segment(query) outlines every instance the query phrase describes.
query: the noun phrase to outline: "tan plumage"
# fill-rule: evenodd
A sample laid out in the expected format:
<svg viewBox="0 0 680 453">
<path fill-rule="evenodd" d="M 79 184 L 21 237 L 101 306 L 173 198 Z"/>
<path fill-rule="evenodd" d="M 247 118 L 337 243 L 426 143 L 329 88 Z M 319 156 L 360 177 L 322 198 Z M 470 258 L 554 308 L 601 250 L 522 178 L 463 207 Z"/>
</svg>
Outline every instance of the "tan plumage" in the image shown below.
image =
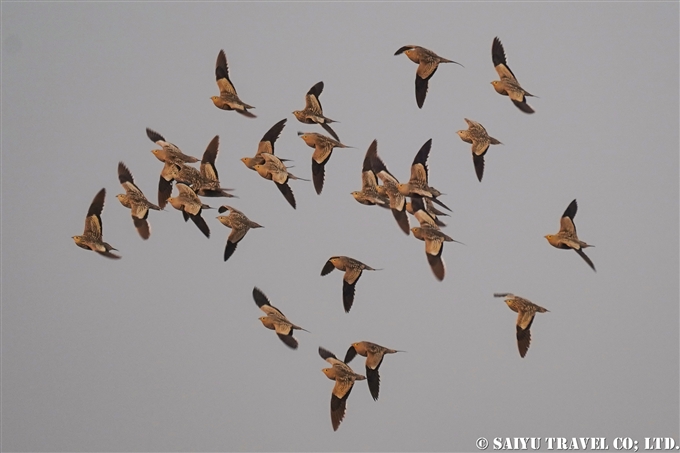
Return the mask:
<svg viewBox="0 0 680 453">
<path fill-rule="evenodd" d="M 175 180 L 183 183 L 189 186 L 197 195 L 207 197 L 233 197 L 235 196 L 227 192 L 234 189 L 221 188 L 217 170 L 215 166 L 215 162 L 219 151 L 219 136 L 216 135 L 208 145 L 203 155 L 200 166 L 200 171 L 187 165 L 181 165 L 178 167 L 175 163 L 175 168 L 180 170 L 173 175 Z"/>
<path fill-rule="evenodd" d="M 103 241 L 103 231 L 101 218 L 101 214 L 103 209 L 106 191 L 103 187 L 96 195 L 90 205 L 85 221 L 85 225 L 83 234 L 79 236 L 73 236 L 72 238 L 77 246 L 87 250 L 91 250 L 109 258 L 120 260 L 121 256 L 111 253 L 111 250 L 118 251 L 107 243 Z"/>
<path fill-rule="evenodd" d="M 249 118 L 257 117 L 246 109 L 254 109 L 255 107 L 249 105 L 240 100 L 232 83 L 229 78 L 229 73 L 226 56 L 223 50 L 220 50 L 217 57 L 215 71 L 217 85 L 220 91 L 220 96 L 212 96 L 211 99 L 215 106 L 223 110 L 233 110 Z"/>
<path fill-rule="evenodd" d="M 419 65 L 416 72 L 415 87 L 416 99 L 419 109 L 423 106 L 428 89 L 428 82 L 437 70 L 440 63 L 454 63 L 463 66 L 459 63 L 439 56 L 430 50 L 419 46 L 408 45 L 402 47 L 395 52 L 395 56 L 403 53 L 412 61 Z"/>
<path fill-rule="evenodd" d="M 255 170 L 255 165 L 263 165 L 265 161 L 261 154 L 266 153 L 274 155 L 274 144 L 280 135 L 288 119 L 283 119 L 270 128 L 264 135 L 258 145 L 258 148 L 255 156 L 251 158 L 249 157 L 244 157 L 240 160 L 250 169 Z M 286 159 L 279 159 L 283 162 Z"/>
<path fill-rule="evenodd" d="M 188 186 L 182 183 L 178 183 L 176 186 L 179 193 L 177 197 L 172 197 L 167 200 L 174 208 L 182 212 L 185 222 L 190 218 L 204 235 L 209 238 L 210 236 L 210 229 L 201 215 L 202 209 L 210 209 L 210 206 L 203 204 L 194 191 Z"/>
<path fill-rule="evenodd" d="M 516 324 L 516 334 L 519 352 L 521 357 L 525 357 L 531 342 L 531 336 L 530 329 L 536 312 L 541 313 L 548 312 L 548 310 L 533 303 L 526 299 L 514 295 L 510 293 L 495 293 L 493 297 L 506 297 L 505 302 L 511 310 L 518 313 Z"/>
<path fill-rule="evenodd" d="M 312 167 L 313 181 L 316 192 L 320 194 L 323 188 L 325 173 L 325 166 L 330 158 L 334 148 L 351 148 L 339 142 L 321 134 L 308 132 L 306 133 L 298 132 L 299 137 L 310 147 L 315 149 L 312 155 Z"/>
<path fill-rule="evenodd" d="M 389 200 L 389 206 L 396 221 L 403 232 L 408 235 L 410 234 L 410 227 L 408 217 L 405 209 L 406 205 L 406 197 L 400 193 L 398 188 L 399 182 L 388 170 L 385 164 L 376 152 L 371 155 L 371 167 L 374 173 L 383 183 L 382 189 L 378 186 L 378 192 L 384 191 Z"/>
<path fill-rule="evenodd" d="M 355 373 L 348 365 L 341 361 L 331 352 L 319 346 L 319 355 L 325 360 L 333 366 L 321 370 L 330 379 L 336 381 L 332 391 L 331 402 L 331 416 L 332 426 L 335 432 L 344 418 L 346 410 L 346 401 L 351 391 L 356 380 L 366 380 L 365 376 Z"/>
<path fill-rule="evenodd" d="M 237 245 L 251 228 L 262 228 L 262 226 L 252 221 L 241 212 L 227 205 L 223 205 L 217 210 L 220 214 L 229 211 L 229 216 L 218 216 L 217 219 L 224 225 L 231 228 L 232 230 L 228 238 L 224 253 L 224 261 L 226 262 L 236 249 Z"/>
<path fill-rule="evenodd" d="M 578 238 L 573 220 L 576 214 L 578 206 L 575 198 L 567 208 L 560 220 L 560 231 L 554 235 L 546 235 L 545 237 L 552 246 L 561 249 L 574 249 L 595 272 L 595 266 L 588 256 L 584 253 L 583 249 L 589 247 L 593 247 L 593 245 L 588 244 Z"/>
<path fill-rule="evenodd" d="M 411 229 L 416 238 L 425 242 L 425 249 L 428 262 L 436 278 L 440 281 L 444 279 L 445 273 L 445 264 L 442 257 L 443 247 L 443 242 L 459 242 L 440 231 L 434 217 L 429 214 L 425 208 L 422 198 L 415 196 L 411 198 L 413 207 L 414 215 L 420 224 L 420 227 L 415 227 Z"/>
<path fill-rule="evenodd" d="M 489 136 L 484 127 L 479 123 L 465 118 L 465 120 L 468 125 L 468 129 L 457 131 L 458 136 L 464 141 L 472 144 L 472 154 L 475 170 L 479 181 L 481 182 L 484 169 L 484 156 L 491 144 L 501 144 L 501 142 L 494 138 Z"/>
<path fill-rule="evenodd" d="M 352 343 L 347 352 L 344 361 L 347 364 L 358 354 L 366 358 L 365 364 L 368 386 L 373 399 L 377 401 L 379 396 L 380 378 L 378 370 L 386 354 L 391 354 L 404 351 L 395 350 L 387 348 L 371 342 L 365 341 Z"/>
<path fill-rule="evenodd" d="M 492 45 L 492 60 L 495 68 L 501 80 L 491 82 L 496 92 L 505 96 L 509 96 L 514 105 L 524 112 L 529 114 L 534 113 L 533 108 L 526 103 L 525 97 L 535 97 L 522 88 L 507 64 L 504 48 L 498 37 L 495 37 Z"/>
<path fill-rule="evenodd" d="M 255 164 L 253 167 L 261 177 L 273 181 L 279 190 L 294 209 L 296 208 L 296 201 L 292 190 L 288 184 L 289 179 L 298 180 L 298 179 L 303 180 L 288 172 L 286 167 L 280 159 L 272 154 L 266 153 L 261 153 L 259 156 L 264 160 L 264 164 Z"/>
<path fill-rule="evenodd" d="M 363 162 L 362 173 L 362 187 L 361 191 L 355 191 L 350 194 L 360 203 L 366 205 L 377 205 L 385 208 L 389 208 L 389 197 L 385 194 L 381 194 L 378 188 L 377 177 L 372 168 L 371 161 L 377 154 L 377 140 L 374 140 L 370 145 L 367 151 Z"/>
<path fill-rule="evenodd" d="M 308 331 L 292 323 L 285 317 L 281 311 L 271 305 L 266 295 L 259 289 L 259 288 L 254 287 L 252 294 L 257 306 L 268 315 L 258 318 L 267 329 L 274 330 L 283 343 L 292 349 L 297 349 L 298 345 L 297 341 L 293 336 L 293 330 L 299 330 Z"/>
<path fill-rule="evenodd" d="M 141 237 L 146 240 L 150 237 L 150 227 L 147 220 L 149 209 L 160 210 L 160 207 L 149 202 L 139 188 L 134 183 L 133 177 L 129 169 L 125 166 L 123 162 L 119 162 L 118 167 L 118 175 L 119 181 L 127 194 L 118 194 L 117 198 L 123 206 L 131 209 L 131 217 L 136 228 Z"/>
<path fill-rule="evenodd" d="M 419 209 L 423 209 L 426 214 L 430 216 L 438 227 L 444 227 L 447 225 L 445 223 L 438 219 L 438 216 L 448 216 L 450 215 L 437 209 L 433 204 L 432 199 L 429 198 L 413 197 L 421 199 L 424 202 L 423 207 L 419 207 Z M 410 214 L 415 216 L 415 213 L 419 211 L 414 209 L 412 200 L 406 203 L 406 211 Z"/>
<path fill-rule="evenodd" d="M 171 159 L 174 160 L 178 160 L 185 163 L 194 163 L 199 161 L 198 158 L 184 154 L 177 146 L 169 142 L 167 142 L 163 136 L 157 132 L 149 128 L 146 128 L 146 133 L 149 139 L 162 148 L 151 151 L 159 161 L 166 162 Z"/>
<path fill-rule="evenodd" d="M 305 97 L 305 108 L 302 110 L 296 110 L 292 112 L 299 121 L 306 124 L 320 124 L 336 141 L 340 140 L 329 124 L 337 121 L 328 118 L 323 115 L 323 111 L 319 99 L 324 87 L 324 83 L 320 81 L 311 88 L 307 93 Z"/>
<path fill-rule="evenodd" d="M 355 286 L 361 275 L 364 270 L 380 270 L 372 268 L 357 260 L 346 256 L 332 256 L 325 264 L 321 272 L 321 276 L 325 276 L 335 269 L 345 272 L 343 279 L 343 305 L 346 312 L 349 312 L 353 304 L 355 293 Z"/>
<path fill-rule="evenodd" d="M 421 148 L 416 155 L 411 166 L 410 180 L 407 183 L 397 184 L 397 188 L 402 195 L 407 196 L 418 196 L 428 198 L 439 205 L 450 211 L 450 209 L 436 198 L 442 195 L 440 191 L 430 186 L 428 181 L 429 169 L 428 163 L 429 155 L 431 149 L 432 139 L 428 139 Z"/>
</svg>

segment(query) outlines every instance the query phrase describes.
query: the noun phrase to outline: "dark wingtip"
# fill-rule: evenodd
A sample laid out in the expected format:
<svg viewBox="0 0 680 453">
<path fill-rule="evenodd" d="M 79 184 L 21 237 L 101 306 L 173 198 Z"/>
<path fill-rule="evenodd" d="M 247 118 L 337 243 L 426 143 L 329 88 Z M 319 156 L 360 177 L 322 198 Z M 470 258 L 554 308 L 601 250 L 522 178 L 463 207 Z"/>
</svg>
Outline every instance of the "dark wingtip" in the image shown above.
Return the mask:
<svg viewBox="0 0 680 453">
<path fill-rule="evenodd" d="M 411 46 L 404 46 L 400 48 L 394 53 L 395 57 L 397 55 L 403 54 L 402 53 L 411 48 L 413 47 Z"/>
</svg>

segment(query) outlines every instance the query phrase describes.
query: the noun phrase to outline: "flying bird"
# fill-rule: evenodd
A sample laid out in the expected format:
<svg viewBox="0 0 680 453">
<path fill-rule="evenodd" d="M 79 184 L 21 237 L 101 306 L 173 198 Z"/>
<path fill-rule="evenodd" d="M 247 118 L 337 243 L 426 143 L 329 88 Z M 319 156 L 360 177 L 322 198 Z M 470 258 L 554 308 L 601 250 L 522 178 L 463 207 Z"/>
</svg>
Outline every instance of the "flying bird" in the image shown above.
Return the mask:
<svg viewBox="0 0 680 453">
<path fill-rule="evenodd" d="M 150 237 L 150 227 L 147 220 L 149 209 L 160 210 L 160 207 L 149 202 L 139 188 L 135 185 L 132 174 L 122 161 L 118 163 L 118 177 L 119 181 L 127 194 L 120 194 L 116 197 L 122 205 L 131 210 L 131 216 L 135 227 L 142 238 L 146 240 Z"/>
<path fill-rule="evenodd" d="M 396 221 L 401 229 L 406 235 L 410 235 L 410 229 L 408 217 L 406 211 L 406 200 L 405 196 L 401 194 L 398 188 L 399 182 L 388 170 L 382 159 L 378 156 L 377 152 L 371 155 L 371 167 L 373 171 L 383 183 L 383 189 L 389 200 L 389 206 Z"/>
<path fill-rule="evenodd" d="M 274 330 L 283 343 L 292 349 L 297 349 L 298 345 L 297 341 L 293 336 L 293 330 L 299 330 L 308 331 L 290 322 L 281 311 L 271 305 L 267 296 L 258 288 L 254 287 L 252 294 L 253 298 L 257 305 L 267 316 L 263 316 L 259 318 L 263 325 L 270 330 Z"/>
<path fill-rule="evenodd" d="M 264 164 L 255 164 L 253 168 L 257 171 L 260 176 L 266 179 L 274 181 L 279 190 L 294 209 L 296 208 L 296 201 L 292 190 L 288 184 L 289 179 L 309 181 L 302 178 L 299 178 L 289 172 L 281 160 L 272 154 L 267 153 L 263 153 L 259 156 L 264 159 Z"/>
<path fill-rule="evenodd" d="M 443 247 L 443 242 L 458 242 L 442 232 L 440 230 L 434 218 L 426 210 L 422 198 L 415 196 L 412 200 L 414 215 L 420 224 L 420 227 L 414 227 L 411 229 L 416 238 L 425 242 L 425 249 L 428 262 L 436 278 L 441 281 L 445 278 L 445 264 L 442 257 Z"/>
<path fill-rule="evenodd" d="M 452 210 L 436 198 L 443 194 L 436 189 L 430 186 L 428 180 L 428 162 L 432 139 L 428 139 L 422 146 L 414 158 L 411 169 L 410 179 L 408 183 L 398 184 L 397 187 L 400 193 L 404 196 L 418 196 L 431 199 L 432 201 L 450 211 Z"/>
<path fill-rule="evenodd" d="M 391 354 L 404 351 L 395 350 L 387 348 L 371 342 L 365 341 L 360 341 L 352 344 L 347 351 L 344 361 L 347 364 L 358 354 L 366 358 L 365 364 L 367 381 L 370 392 L 374 400 L 377 401 L 379 396 L 380 376 L 378 370 L 386 354 Z"/>
<path fill-rule="evenodd" d="M 179 165 L 175 163 L 174 167 L 180 170 L 173 174 L 174 179 L 191 187 L 197 195 L 207 197 L 235 197 L 227 191 L 234 190 L 221 187 L 217 170 L 215 166 L 215 162 L 219 151 L 219 137 L 217 134 L 208 145 L 203 155 L 199 170 L 184 164 Z"/>
<path fill-rule="evenodd" d="M 106 192 L 103 187 L 95 196 L 89 208 L 85 221 L 85 225 L 83 234 L 79 236 L 73 236 L 72 238 L 77 246 L 87 250 L 91 250 L 109 258 L 120 260 L 121 256 L 111 253 L 111 250 L 118 251 L 109 244 L 103 241 L 103 231 L 101 218 Z"/>
<path fill-rule="evenodd" d="M 203 204 L 194 191 L 188 186 L 182 183 L 177 183 L 176 186 L 179 192 L 178 197 L 170 197 L 167 201 L 176 209 L 181 211 L 185 222 L 190 218 L 204 235 L 208 238 L 210 237 L 210 229 L 201 215 L 202 209 L 211 209 L 210 206 Z"/>
<path fill-rule="evenodd" d="M 420 109 L 423 106 L 428 89 L 428 82 L 437 70 L 440 63 L 453 63 L 464 66 L 457 62 L 443 58 L 439 56 L 430 50 L 419 46 L 408 45 L 402 47 L 395 52 L 395 56 L 404 53 L 412 61 L 418 65 L 415 82 L 415 91 L 417 104 Z"/>
<path fill-rule="evenodd" d="M 312 156 L 312 170 L 314 186 L 317 194 L 321 194 L 323 187 L 325 175 L 325 166 L 330 158 L 334 148 L 351 148 L 335 140 L 321 134 L 308 132 L 308 133 L 297 132 L 300 137 L 309 147 L 314 148 Z"/>
<path fill-rule="evenodd" d="M 159 161 L 166 162 L 170 159 L 177 160 L 186 163 L 194 163 L 199 161 L 198 158 L 184 154 L 177 146 L 169 142 L 167 142 L 163 136 L 157 132 L 149 128 L 146 128 L 146 133 L 149 139 L 162 148 L 151 151 Z"/>
<path fill-rule="evenodd" d="M 533 303 L 526 299 L 514 295 L 510 293 L 495 293 L 493 297 L 506 297 L 505 302 L 511 310 L 518 313 L 516 324 L 516 335 L 519 352 L 521 357 L 525 357 L 531 342 L 531 335 L 530 328 L 533 322 L 536 312 L 541 313 L 548 312 L 548 310 Z"/>
<path fill-rule="evenodd" d="M 450 215 L 437 209 L 433 204 L 432 199 L 428 198 L 416 197 L 424 202 L 422 207 L 419 207 L 419 209 L 424 209 L 425 214 L 429 215 L 438 227 L 446 227 L 445 223 L 438 219 L 438 216 L 448 216 Z M 413 202 L 406 202 L 406 211 L 410 214 L 415 216 L 415 212 L 413 206 Z"/>
<path fill-rule="evenodd" d="M 329 124 L 337 121 L 328 118 L 323 115 L 323 111 L 319 99 L 324 87 L 324 83 L 320 81 L 311 88 L 307 93 L 305 97 L 305 108 L 302 110 L 296 110 L 292 112 L 299 121 L 306 124 L 319 124 L 337 141 L 341 141 Z"/>
<path fill-rule="evenodd" d="M 237 245 L 251 228 L 262 228 L 262 225 L 252 221 L 241 212 L 227 205 L 223 205 L 217 210 L 220 214 L 229 211 L 229 216 L 218 216 L 217 219 L 224 225 L 231 228 L 232 230 L 228 238 L 224 253 L 224 261 L 226 262 L 236 249 Z"/>
<path fill-rule="evenodd" d="M 377 154 L 377 140 L 374 140 L 370 145 L 367 151 L 363 162 L 362 173 L 362 186 L 361 191 L 355 191 L 351 193 L 355 200 L 364 205 L 377 205 L 385 208 L 389 208 L 389 197 L 385 194 L 381 194 L 378 188 L 377 177 L 371 165 L 371 161 Z"/>
<path fill-rule="evenodd" d="M 374 271 L 380 269 L 374 269 L 355 259 L 345 256 L 332 256 L 325 264 L 321 272 L 321 276 L 325 276 L 335 269 L 345 272 L 343 279 L 343 307 L 348 314 L 354 301 L 355 291 L 355 286 L 361 275 L 364 270 Z"/>
<path fill-rule="evenodd" d="M 270 128 L 264 135 L 258 145 L 258 148 L 255 156 L 251 158 L 249 157 L 244 157 L 240 160 L 245 164 L 247 168 L 254 170 L 255 164 L 263 165 L 265 161 L 261 154 L 266 153 L 274 155 L 274 144 L 280 135 L 282 130 L 285 126 L 287 119 L 283 119 Z M 287 159 L 279 159 L 284 163 Z"/>
<path fill-rule="evenodd" d="M 579 240 L 573 220 L 576 214 L 578 206 L 575 198 L 564 212 L 560 220 L 560 231 L 554 235 L 546 235 L 545 237 L 552 246 L 561 249 L 573 249 L 596 272 L 595 266 L 588 256 L 584 253 L 583 249 L 594 246 L 583 241 Z"/>
<path fill-rule="evenodd" d="M 366 380 L 365 376 L 356 373 L 345 363 L 337 359 L 333 353 L 319 346 L 319 355 L 325 360 L 333 366 L 321 370 L 330 379 L 336 381 L 332 391 L 331 402 L 330 406 L 331 410 L 331 421 L 335 432 L 344 418 L 346 410 L 346 401 L 351 391 L 356 380 Z"/>
<path fill-rule="evenodd" d="M 223 110 L 233 110 L 249 118 L 257 117 L 246 109 L 254 109 L 255 107 L 249 105 L 240 100 L 232 83 L 229 78 L 229 73 L 226 56 L 223 50 L 220 50 L 217 57 L 215 71 L 217 85 L 220 91 L 220 96 L 212 96 L 211 98 L 215 106 Z"/>
<path fill-rule="evenodd" d="M 529 114 L 534 113 L 533 108 L 526 103 L 526 97 L 536 97 L 522 88 L 507 64 L 504 48 L 498 37 L 495 37 L 492 45 L 492 60 L 495 68 L 499 76 L 500 80 L 491 82 L 496 92 L 505 96 L 509 96 L 514 105 L 524 112 Z"/>
<path fill-rule="evenodd" d="M 472 144 L 472 154 L 475 170 L 479 181 L 481 182 L 484 169 L 484 156 L 491 144 L 501 144 L 501 142 L 494 138 L 489 136 L 485 128 L 479 123 L 465 118 L 465 120 L 468 125 L 468 129 L 457 131 L 458 136 L 464 141 Z"/>
</svg>

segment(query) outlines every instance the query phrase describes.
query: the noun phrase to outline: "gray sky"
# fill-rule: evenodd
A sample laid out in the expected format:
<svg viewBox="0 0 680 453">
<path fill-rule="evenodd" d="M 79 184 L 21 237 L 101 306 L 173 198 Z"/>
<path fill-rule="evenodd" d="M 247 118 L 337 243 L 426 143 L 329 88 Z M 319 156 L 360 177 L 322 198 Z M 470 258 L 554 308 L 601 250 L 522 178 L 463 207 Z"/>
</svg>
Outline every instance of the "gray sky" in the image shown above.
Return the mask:
<svg viewBox="0 0 680 453">
<path fill-rule="evenodd" d="M 477 437 L 582 437 L 632 437 L 679 436 L 678 93 L 678 3 L 201 3 L 2 3 L 2 449 L 6 451 L 145 451 L 474 450 Z M 200 157 L 214 134 L 221 136 L 217 168 L 224 186 L 235 188 L 238 199 L 204 199 L 214 208 L 226 201 L 266 228 L 250 231 L 227 264 L 221 258 L 229 230 L 216 221 L 217 210 L 203 212 L 213 234 L 209 240 L 172 208 L 150 214 L 152 238 L 142 242 L 118 200 L 117 162 L 124 161 L 149 199 L 154 201 L 161 164 L 154 157 L 144 128 L 155 129 L 186 152 Z M 416 151 L 431 137 L 430 181 L 453 211 L 444 232 L 464 244 L 446 243 L 447 277 L 436 282 L 425 259 L 424 243 L 402 233 L 388 211 L 358 204 L 349 193 L 360 188 L 361 161 L 372 139 L 393 175 L 404 181 Z M 327 166 L 324 192 L 318 197 L 311 182 L 291 181 L 299 208 L 293 211 L 272 183 L 246 168 L 238 159 L 254 154 L 261 136 L 282 117 L 289 121 L 275 147 L 278 155 L 294 160 L 293 174 L 311 179 L 310 150 L 295 133 L 323 129 L 298 123 L 290 112 L 303 107 L 306 90 L 322 79 L 326 84 L 320 101 L 343 142 L 355 149 L 336 150 Z M 319 371 L 327 365 L 316 353 L 320 344 L 342 358 L 351 342 L 367 340 L 408 352 L 387 356 L 381 367 L 382 384 L 379 402 L 372 401 L 365 382 L 358 382 L 349 398 L 346 418 L 337 433 L 330 428 L 329 401 L 333 384 Z M 71 236 L 81 234 L 88 205 L 101 187 L 108 189 L 103 218 L 105 240 L 121 251 L 122 261 L 111 261 L 74 246 Z M 492 89 L 491 42 L 496 35 L 504 42 L 509 67 L 529 92 L 535 115 L 525 115 Z M 423 110 L 417 109 L 414 93 L 415 64 L 393 52 L 405 44 L 419 44 L 466 66 L 442 65 L 432 79 Z M 257 321 L 261 315 L 250 294 L 256 285 L 294 322 L 312 333 L 298 332 L 299 350 L 291 351 Z M 513 292 L 551 310 L 536 317 L 528 356 L 520 359 L 515 339 L 515 315 L 493 292 Z M 574 197 L 580 203 L 575 226 L 599 272 L 594 273 L 575 253 L 552 248 L 542 236 L 558 231 L 560 215 Z M 342 274 L 318 275 L 331 255 L 350 255 L 382 271 L 365 273 L 357 285 L 354 306 L 348 315 L 342 308 Z M 215 109 L 214 63 L 219 49 L 226 51 L 232 82 L 257 119 Z M 475 177 L 469 146 L 456 136 L 465 118 L 476 120 L 504 144 L 490 148 L 482 184 Z M 350 364 L 363 373 L 362 357 Z"/>
</svg>

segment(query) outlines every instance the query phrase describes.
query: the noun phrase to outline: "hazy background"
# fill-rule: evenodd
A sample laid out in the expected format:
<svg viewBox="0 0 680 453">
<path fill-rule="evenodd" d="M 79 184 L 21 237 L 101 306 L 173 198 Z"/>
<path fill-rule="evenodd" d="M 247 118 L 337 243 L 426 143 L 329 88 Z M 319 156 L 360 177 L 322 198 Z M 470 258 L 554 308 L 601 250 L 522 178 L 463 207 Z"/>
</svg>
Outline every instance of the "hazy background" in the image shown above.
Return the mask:
<svg viewBox="0 0 680 453">
<path fill-rule="evenodd" d="M 474 450 L 478 436 L 605 437 L 629 436 L 643 444 L 643 437 L 679 436 L 678 131 L 679 4 L 675 3 L 55 3 L 2 2 L 2 449 L 8 451 L 113 451 Z M 250 231 L 227 264 L 221 259 L 229 230 L 215 220 L 216 209 L 203 213 L 213 232 L 210 241 L 171 207 L 150 214 L 152 237 L 142 242 L 118 200 L 117 162 L 124 161 L 147 196 L 154 202 L 161 163 L 155 159 L 144 128 L 152 127 L 189 154 L 200 157 L 214 135 L 221 136 L 217 168 L 224 186 L 235 188 L 238 199 L 204 199 L 214 208 L 227 201 L 266 228 Z M 373 138 L 393 175 L 405 181 L 417 149 L 431 137 L 430 180 L 454 211 L 444 232 L 465 244 L 446 243 L 447 279 L 437 282 L 427 264 L 423 242 L 403 234 L 388 211 L 358 204 L 349 193 L 360 188 L 361 159 Z M 299 209 L 293 210 L 274 186 L 238 161 L 254 154 L 261 136 L 282 117 L 289 121 L 275 147 L 278 155 L 294 160 L 293 174 L 311 179 L 310 150 L 295 132 L 324 130 L 297 122 L 290 112 L 303 107 L 306 90 L 322 79 L 326 86 L 320 100 L 342 141 L 356 149 L 336 150 L 327 166 L 324 192 L 316 196 L 311 182 L 291 181 Z M 327 365 L 316 353 L 320 344 L 342 358 L 351 343 L 362 339 L 409 352 L 388 356 L 382 364 L 380 401 L 371 400 L 365 381 L 356 384 L 340 431 L 332 432 L 329 411 L 332 383 L 319 370 Z M 496 35 L 504 42 L 509 65 L 524 88 L 541 98 L 528 99 L 537 112 L 526 116 L 492 89 L 491 42 Z M 105 240 L 121 251 L 122 261 L 112 261 L 74 246 L 71 236 L 81 234 L 89 203 L 100 188 L 108 189 L 103 218 Z M 416 65 L 394 51 L 406 44 L 421 45 L 466 66 L 442 65 L 433 78 L 423 110 L 416 108 L 414 89 Z M 296 333 L 301 348 L 292 352 L 262 325 L 250 292 L 257 285 L 292 321 L 311 331 Z M 209 98 L 217 93 L 213 68 L 219 49 L 226 50 L 232 80 L 242 100 L 256 107 L 257 120 L 216 109 Z M 527 358 L 518 356 L 514 314 L 493 292 L 513 292 L 551 310 L 536 317 Z M 542 236 L 557 232 L 561 214 L 574 197 L 580 203 L 575 226 L 599 272 L 594 273 L 575 253 L 552 248 Z M 342 310 L 342 274 L 318 275 L 331 255 L 349 255 L 383 271 L 363 273 L 350 314 Z M 466 117 L 478 121 L 503 144 L 489 148 L 483 182 L 476 180 L 469 146 L 456 136 Z M 363 373 L 363 357 L 350 364 Z"/>
</svg>

